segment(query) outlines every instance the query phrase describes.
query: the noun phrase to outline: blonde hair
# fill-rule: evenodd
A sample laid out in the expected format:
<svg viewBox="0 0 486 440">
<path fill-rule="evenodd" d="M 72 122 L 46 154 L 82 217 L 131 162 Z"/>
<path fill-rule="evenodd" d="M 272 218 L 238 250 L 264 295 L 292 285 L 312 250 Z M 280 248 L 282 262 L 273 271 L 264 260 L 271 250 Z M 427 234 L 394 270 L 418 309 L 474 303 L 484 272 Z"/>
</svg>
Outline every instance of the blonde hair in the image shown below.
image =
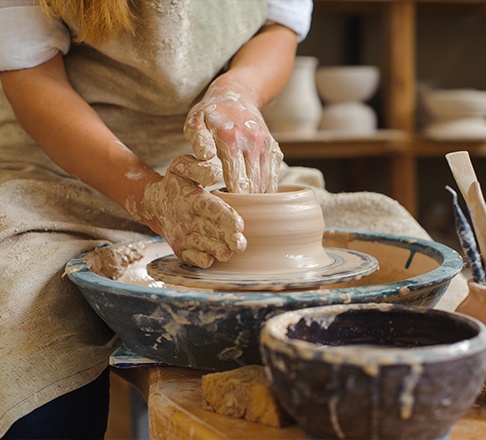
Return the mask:
<svg viewBox="0 0 486 440">
<path fill-rule="evenodd" d="M 46 14 L 57 18 L 70 20 L 79 27 L 79 35 L 74 39 L 78 42 L 85 42 L 95 43 L 108 40 L 123 31 L 132 31 L 134 26 L 135 16 L 133 9 L 132 0 L 39 0 L 39 3 Z"/>
</svg>

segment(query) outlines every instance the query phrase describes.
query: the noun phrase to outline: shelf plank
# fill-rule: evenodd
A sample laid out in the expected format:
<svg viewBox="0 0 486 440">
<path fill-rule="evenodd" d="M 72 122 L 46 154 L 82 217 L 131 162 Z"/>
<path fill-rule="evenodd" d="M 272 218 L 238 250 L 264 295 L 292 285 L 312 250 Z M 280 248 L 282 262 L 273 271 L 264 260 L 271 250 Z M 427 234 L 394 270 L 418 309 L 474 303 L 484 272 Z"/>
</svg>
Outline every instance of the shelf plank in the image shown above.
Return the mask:
<svg viewBox="0 0 486 440">
<path fill-rule="evenodd" d="M 416 202 L 415 163 L 413 157 L 408 154 L 408 148 L 410 136 L 407 132 L 398 130 L 379 130 L 375 135 L 367 137 L 337 137 L 323 131 L 314 137 L 302 138 L 295 136 L 273 133 L 279 143 L 284 155 L 284 160 L 304 160 L 351 159 L 377 157 L 383 157 L 388 158 L 390 164 L 389 183 L 391 191 L 391 196 L 404 206 L 414 217 L 416 213 Z"/>
<path fill-rule="evenodd" d="M 437 140 L 424 137 L 419 135 L 410 140 L 409 150 L 409 154 L 415 157 L 420 158 L 446 156 L 447 153 L 455 151 L 468 151 L 472 156 L 481 157 L 486 157 L 486 139 L 482 140 L 457 139 L 453 140 Z"/>
<path fill-rule="evenodd" d="M 314 159 L 348 159 L 383 156 L 389 156 L 403 151 L 405 143 L 409 137 L 404 132 L 396 130 L 379 130 L 376 134 L 368 136 L 339 136 L 328 132 L 322 131 L 311 137 L 300 137 L 295 135 L 284 133 L 273 133 L 274 137 L 279 143 L 284 155 L 284 159 L 303 160 Z"/>
<path fill-rule="evenodd" d="M 467 150 L 472 157 L 486 157 L 486 139 L 480 140 L 457 139 L 453 140 L 437 140 L 418 135 L 401 130 L 380 130 L 375 136 L 365 137 L 334 137 L 323 132 L 313 137 L 300 137 L 287 134 L 274 134 L 284 154 L 284 160 L 313 160 L 352 159 L 375 157 L 388 157 L 390 161 L 390 179 L 391 195 L 399 202 L 414 216 L 418 216 L 417 197 L 417 160 L 421 158 L 434 158 L 445 157 L 448 152 Z"/>
</svg>

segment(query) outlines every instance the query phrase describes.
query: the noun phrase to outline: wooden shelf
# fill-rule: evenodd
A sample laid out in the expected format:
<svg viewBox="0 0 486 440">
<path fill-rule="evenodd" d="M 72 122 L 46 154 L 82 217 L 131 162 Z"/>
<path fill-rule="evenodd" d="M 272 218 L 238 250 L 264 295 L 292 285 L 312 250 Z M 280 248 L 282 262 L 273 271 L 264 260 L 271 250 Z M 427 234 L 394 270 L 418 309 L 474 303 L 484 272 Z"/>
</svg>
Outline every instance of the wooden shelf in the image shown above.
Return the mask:
<svg viewBox="0 0 486 440">
<path fill-rule="evenodd" d="M 274 136 L 279 143 L 284 155 L 284 159 L 289 161 L 310 160 L 354 159 L 359 158 L 383 157 L 388 159 L 390 164 L 390 180 L 391 196 L 408 209 L 413 215 L 417 215 L 417 158 L 444 157 L 448 152 L 464 150 L 469 152 L 472 157 L 486 157 L 486 139 L 482 140 L 436 140 L 398 130 L 379 130 L 374 136 L 364 137 L 352 137 L 336 136 L 322 131 L 315 136 L 301 137 L 289 134 L 274 133 Z"/>
<path fill-rule="evenodd" d="M 471 156 L 480 157 L 486 157 L 486 139 L 482 140 L 471 140 L 466 138 L 462 140 L 436 140 L 418 136 L 409 143 L 408 149 L 413 156 L 418 157 L 433 157 L 444 156 L 449 152 L 461 150 L 468 151 Z"/>
<path fill-rule="evenodd" d="M 407 134 L 397 130 L 379 130 L 376 134 L 364 137 L 362 136 L 339 136 L 323 131 L 311 137 L 301 137 L 289 134 L 279 133 L 274 133 L 274 137 L 278 141 L 286 159 L 294 160 L 295 159 L 341 159 L 361 157 L 368 157 L 392 155 L 403 149 L 403 146 L 407 139 Z"/>
<path fill-rule="evenodd" d="M 312 139 L 307 138 L 299 139 L 276 135 L 286 159 L 291 160 L 322 159 L 349 159 L 381 156 L 390 159 L 391 173 L 391 195 L 410 211 L 412 215 L 418 217 L 417 163 L 421 158 L 445 156 L 449 151 L 468 150 L 472 156 L 486 157 L 486 140 L 438 140 L 428 139 L 415 133 L 416 125 L 416 33 L 417 11 L 420 6 L 420 12 L 475 13 L 486 12 L 486 0 L 354 0 L 318 0 L 314 2 L 316 14 L 340 13 L 349 14 L 380 14 L 382 49 L 382 82 L 381 89 L 383 126 L 387 129 L 379 132 L 376 137 L 364 139 L 356 138 L 338 139 L 320 133 Z"/>
</svg>

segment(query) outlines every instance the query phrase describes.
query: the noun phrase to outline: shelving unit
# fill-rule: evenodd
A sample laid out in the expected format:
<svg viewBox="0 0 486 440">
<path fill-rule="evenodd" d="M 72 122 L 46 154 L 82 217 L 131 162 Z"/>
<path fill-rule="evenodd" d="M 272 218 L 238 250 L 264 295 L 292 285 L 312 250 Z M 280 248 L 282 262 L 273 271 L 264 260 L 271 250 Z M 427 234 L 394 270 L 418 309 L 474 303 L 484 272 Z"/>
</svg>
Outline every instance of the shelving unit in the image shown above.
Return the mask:
<svg viewBox="0 0 486 440">
<path fill-rule="evenodd" d="M 468 150 L 472 156 L 486 157 L 486 141 L 439 141 L 427 139 L 415 132 L 417 103 L 416 102 L 416 34 L 417 6 L 425 7 L 432 13 L 444 13 L 444 6 L 451 13 L 468 12 L 486 13 L 486 0 L 376 0 L 372 1 L 360 0 L 316 0 L 314 4 L 314 14 L 328 13 L 353 14 L 381 13 L 383 47 L 381 48 L 384 68 L 382 74 L 383 124 L 386 129 L 374 138 L 360 139 L 334 139 L 321 136 L 311 139 L 290 139 L 284 135 L 280 138 L 276 135 L 286 159 L 298 160 L 349 159 L 368 157 L 386 157 L 390 162 L 390 194 L 417 217 L 418 211 L 417 161 L 421 158 L 445 156 L 447 152 L 459 150 Z"/>
</svg>

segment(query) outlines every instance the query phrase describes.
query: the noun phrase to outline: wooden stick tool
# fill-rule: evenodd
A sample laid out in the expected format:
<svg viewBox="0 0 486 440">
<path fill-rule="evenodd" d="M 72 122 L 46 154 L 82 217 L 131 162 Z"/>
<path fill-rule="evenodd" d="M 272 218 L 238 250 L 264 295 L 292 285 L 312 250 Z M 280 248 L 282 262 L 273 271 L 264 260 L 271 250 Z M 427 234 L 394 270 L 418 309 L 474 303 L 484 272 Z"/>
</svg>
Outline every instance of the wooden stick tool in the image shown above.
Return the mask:
<svg viewBox="0 0 486 440">
<path fill-rule="evenodd" d="M 484 267 L 486 258 L 486 205 L 482 191 L 468 153 L 467 151 L 459 151 L 446 154 L 446 158 L 450 167 L 456 182 L 466 202 L 472 223 Z"/>
</svg>

